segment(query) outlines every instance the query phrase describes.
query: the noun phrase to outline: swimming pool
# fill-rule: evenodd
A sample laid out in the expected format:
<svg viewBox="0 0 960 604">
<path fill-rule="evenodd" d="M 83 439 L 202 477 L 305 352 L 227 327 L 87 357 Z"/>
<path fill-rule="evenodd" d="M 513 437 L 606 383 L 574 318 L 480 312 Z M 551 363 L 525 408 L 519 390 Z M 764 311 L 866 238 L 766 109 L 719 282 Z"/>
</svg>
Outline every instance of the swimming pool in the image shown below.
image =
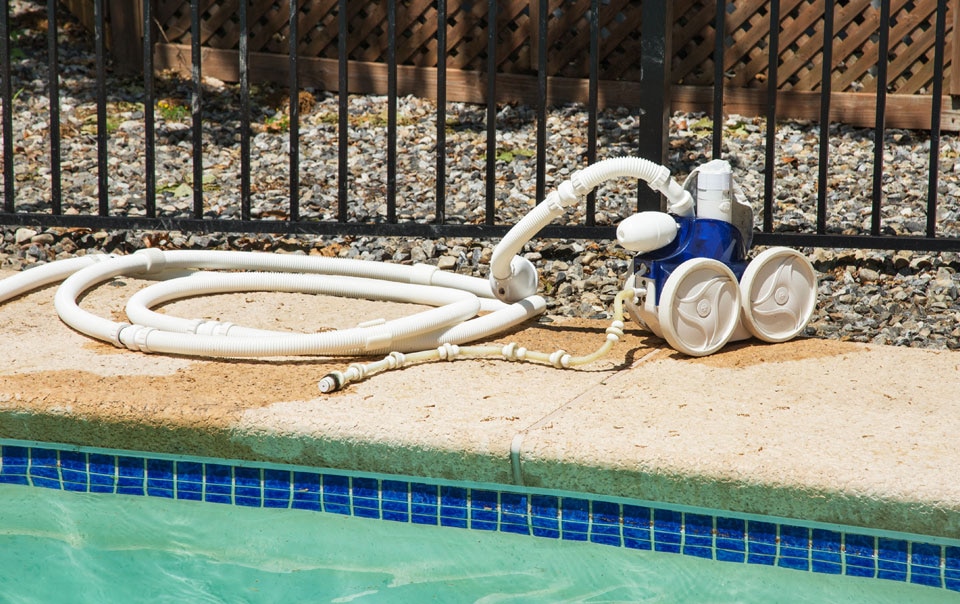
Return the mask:
<svg viewBox="0 0 960 604">
<path fill-rule="evenodd" d="M 148 568 L 166 568 L 166 587 L 196 588 L 195 572 L 213 599 L 231 599 L 241 577 L 260 577 L 261 584 L 246 583 L 245 599 L 274 598 L 278 580 L 297 598 L 320 585 L 340 585 L 343 589 L 317 597 L 347 601 L 360 597 L 393 601 L 408 597 L 396 587 L 427 584 L 411 598 L 447 593 L 468 600 L 498 592 L 511 601 L 572 599 L 637 600 L 640 596 L 676 602 L 682 593 L 736 601 L 750 601 L 744 589 L 775 587 L 778 600 L 823 601 L 823 594 L 849 593 L 863 601 L 960 602 L 960 541 L 868 530 L 582 494 L 279 465 L 106 450 L 0 439 L 0 537 L 11 560 L 0 560 L 0 569 L 21 568 L 32 558 L 57 576 L 82 570 L 104 576 L 133 577 L 137 571 L 119 569 L 143 554 L 150 560 Z M 21 590 L 30 573 L 14 573 L 5 578 L 6 586 Z M 649 578 L 665 575 L 686 577 L 678 586 Z M 369 560 L 351 576 L 343 560 Z M 224 570 L 226 583 L 219 588 L 203 583 Z M 432 562 L 418 569 L 410 561 L 433 551 Z M 398 568 L 425 580 L 398 580 Z M 455 572 L 447 563 L 463 557 L 465 565 Z M 568 584 L 584 593 L 549 591 Z M 121 587 L 107 580 L 98 595 Z M 355 549 L 364 543 L 373 544 L 369 553 Z M 770 591 L 763 594 L 752 601 L 770 601 Z M 567 574 L 576 570 L 584 572 L 571 582 Z"/>
</svg>

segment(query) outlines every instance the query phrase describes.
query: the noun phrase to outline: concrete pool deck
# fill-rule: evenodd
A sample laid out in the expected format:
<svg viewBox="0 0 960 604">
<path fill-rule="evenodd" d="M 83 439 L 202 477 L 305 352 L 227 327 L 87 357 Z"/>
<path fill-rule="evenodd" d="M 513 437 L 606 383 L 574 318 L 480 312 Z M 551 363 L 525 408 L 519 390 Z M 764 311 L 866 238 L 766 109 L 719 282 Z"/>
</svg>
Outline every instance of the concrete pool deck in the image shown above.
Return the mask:
<svg viewBox="0 0 960 604">
<path fill-rule="evenodd" d="M 774 345 L 748 341 L 701 359 L 684 358 L 628 322 L 625 339 L 605 359 L 578 371 L 491 360 L 427 364 L 377 375 L 330 395 L 320 395 L 316 383 L 328 371 L 345 368 L 353 359 L 206 360 L 135 353 L 90 340 L 60 323 L 53 306 L 54 286 L 0 304 L 4 366 L 0 374 L 0 437 L 141 451 L 289 463 L 321 467 L 560 489 L 955 538 L 960 536 L 960 353 L 805 339 Z M 408 314 L 409 306 L 292 294 L 246 293 L 191 299 L 165 305 L 164 311 L 180 316 L 217 318 L 253 326 L 315 331 L 352 325 L 371 318 Z M 574 354 L 592 351 L 602 342 L 606 321 L 562 320 L 530 324 L 496 340 L 548 351 L 562 348 Z M 83 306 L 117 319 L 127 298 L 146 283 L 124 278 L 89 292 Z"/>
</svg>

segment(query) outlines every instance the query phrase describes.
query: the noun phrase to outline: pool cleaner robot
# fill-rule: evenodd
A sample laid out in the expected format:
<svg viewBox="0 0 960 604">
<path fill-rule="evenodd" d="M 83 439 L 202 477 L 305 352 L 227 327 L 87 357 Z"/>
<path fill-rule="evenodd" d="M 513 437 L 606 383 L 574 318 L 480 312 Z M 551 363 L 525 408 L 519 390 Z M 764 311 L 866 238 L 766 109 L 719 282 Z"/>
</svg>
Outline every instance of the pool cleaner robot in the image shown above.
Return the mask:
<svg viewBox="0 0 960 604">
<path fill-rule="evenodd" d="M 729 342 L 754 337 L 767 342 L 784 342 L 803 332 L 814 311 L 817 293 L 816 273 L 807 258 L 794 249 L 783 247 L 765 249 L 748 262 L 747 257 L 752 238 L 753 213 L 742 192 L 733 181 L 729 162 L 714 160 L 694 170 L 683 186 L 691 196 L 692 203 L 673 207 L 671 212 L 642 212 L 625 219 L 617 229 L 617 241 L 627 249 L 638 253 L 634 260 L 633 273 L 625 286 L 638 294 L 625 305 L 630 315 L 677 350 L 692 356 L 704 356 L 716 352 Z"/>
<path fill-rule="evenodd" d="M 767 249 L 748 262 L 753 230 L 753 211 L 742 191 L 733 180 L 730 163 L 715 159 L 694 170 L 680 187 L 665 168 L 639 158 L 618 158 L 599 162 L 575 174 L 511 230 L 494 251 L 491 263 L 491 287 L 500 300 L 511 301 L 536 292 L 536 270 L 516 252 L 546 223 L 607 179 L 630 176 L 642 179 L 666 198 L 666 212 L 648 211 L 629 216 L 617 226 L 617 243 L 636 254 L 632 273 L 625 284 L 623 301 L 627 314 L 677 350 L 691 356 L 708 356 L 730 342 L 754 336 L 766 342 L 784 342 L 802 333 L 814 311 L 817 294 L 817 276 L 807 257 L 786 246 Z"/>
</svg>

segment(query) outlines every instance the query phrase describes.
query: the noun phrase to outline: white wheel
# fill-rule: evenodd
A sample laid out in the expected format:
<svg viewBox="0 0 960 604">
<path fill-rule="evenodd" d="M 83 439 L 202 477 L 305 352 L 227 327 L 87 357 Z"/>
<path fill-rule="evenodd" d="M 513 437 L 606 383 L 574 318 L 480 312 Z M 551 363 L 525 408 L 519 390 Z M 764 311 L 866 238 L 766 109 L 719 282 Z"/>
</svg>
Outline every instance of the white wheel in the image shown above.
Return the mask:
<svg viewBox="0 0 960 604">
<path fill-rule="evenodd" d="M 683 263 L 675 269 L 663 286 L 658 309 L 658 313 L 663 336 L 673 348 L 690 356 L 705 356 L 714 353 L 727 343 L 739 323 L 740 311 L 740 290 L 735 276 L 727 266 L 716 260 L 705 258 L 694 258 Z"/>
<path fill-rule="evenodd" d="M 817 296 L 817 279 L 815 271 L 807 258 L 792 248 L 776 247 L 761 252 L 747 267 L 741 280 L 743 320 L 745 325 L 752 335 L 766 342 L 783 342 L 791 339 L 801 333 L 813 314 Z"/>
</svg>

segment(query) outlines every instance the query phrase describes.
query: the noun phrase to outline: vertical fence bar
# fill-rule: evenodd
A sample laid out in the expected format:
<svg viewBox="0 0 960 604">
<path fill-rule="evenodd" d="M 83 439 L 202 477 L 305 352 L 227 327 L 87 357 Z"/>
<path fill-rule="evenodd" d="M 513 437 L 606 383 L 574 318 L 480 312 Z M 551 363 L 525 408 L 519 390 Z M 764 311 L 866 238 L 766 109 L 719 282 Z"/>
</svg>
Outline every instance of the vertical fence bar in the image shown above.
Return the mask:
<svg viewBox="0 0 960 604">
<path fill-rule="evenodd" d="M 882 187 L 883 183 L 883 154 L 885 134 L 885 124 L 887 81 L 887 63 L 889 56 L 890 0 L 881 0 L 880 7 L 879 40 L 878 39 L 879 52 L 877 68 L 877 89 L 874 140 L 872 207 L 871 224 L 871 234 L 875 236 L 880 234 L 881 224 L 881 203 L 883 195 Z"/>
<path fill-rule="evenodd" d="M 0 59 L 2 74 L 2 83 L 0 83 L 0 95 L 2 99 L 3 114 L 2 119 L 3 145 L 4 203 L 4 212 L 11 213 L 15 212 L 15 184 L 13 142 L 13 117 L 12 78 L 10 43 L 10 30 L 9 3 L 4 1 L 0 10 Z"/>
<path fill-rule="evenodd" d="M 670 63 L 672 56 L 673 0 L 646 0 L 643 4 L 641 30 L 641 76 L 648 119 L 641 119 L 641 133 L 638 152 L 640 156 L 658 163 L 665 163 L 668 142 L 671 99 Z M 641 185 L 638 189 L 638 210 L 659 210 L 661 206 L 661 195 L 648 187 Z"/>
<path fill-rule="evenodd" d="M 447 0 L 437 0 L 437 17 L 438 21 L 437 34 L 437 74 L 436 95 L 437 99 L 436 150 L 436 198 L 435 223 L 444 224 L 446 219 L 445 206 L 446 150 L 446 96 L 447 92 L 446 71 L 447 47 Z"/>
<path fill-rule="evenodd" d="M 937 4 L 935 29 L 936 35 L 935 43 L 934 68 L 931 107 L 931 123 L 928 174 L 928 187 L 926 231 L 926 237 L 936 237 L 937 208 L 938 202 L 940 146 L 941 132 L 941 118 L 944 72 L 947 0 L 938 0 Z"/>
<path fill-rule="evenodd" d="M 716 4 L 715 27 L 714 70 L 713 107 L 712 159 L 718 159 L 722 157 L 723 111 L 724 102 L 725 58 L 725 29 L 726 4 L 725 0 L 717 0 Z"/>
<path fill-rule="evenodd" d="M 339 0 L 338 5 L 338 130 L 338 220 L 344 223 L 347 219 L 348 203 L 348 180 L 349 176 L 348 165 L 348 129 L 349 125 L 348 118 L 349 105 L 348 90 L 349 83 L 348 74 L 348 27 L 347 16 L 348 0 Z"/>
<path fill-rule="evenodd" d="M 289 221 L 294 222 L 299 221 L 299 187 L 300 183 L 299 172 L 299 87 L 298 51 L 299 33 L 298 29 L 299 13 L 298 0 L 290 0 L 288 34 L 289 53 L 289 113 L 289 206 Z"/>
<path fill-rule="evenodd" d="M 105 42 L 104 32 L 105 20 L 103 0 L 94 0 L 95 63 L 96 77 L 97 133 L 98 206 L 98 212 L 100 216 L 107 216 L 109 209 L 107 159 L 107 118 L 106 95 Z"/>
<path fill-rule="evenodd" d="M 192 122 L 192 156 L 193 178 L 193 212 L 194 218 L 202 218 L 203 212 L 203 169 L 202 146 L 202 102 L 200 17 L 199 0 L 191 0 L 191 52 L 192 94 L 191 104 Z"/>
<path fill-rule="evenodd" d="M 822 57 L 820 108 L 820 123 L 816 229 L 817 234 L 826 234 L 826 205 L 828 181 L 830 130 L 830 116 L 832 85 L 832 63 L 834 27 L 835 0 L 824 0 L 823 44 Z"/>
<path fill-rule="evenodd" d="M 57 0 L 48 0 L 47 8 L 48 34 L 48 77 L 50 112 L 50 161 L 51 201 L 52 213 L 59 216 L 62 211 L 61 172 L 60 106 L 59 93 L 59 62 L 57 36 Z"/>
<path fill-rule="evenodd" d="M 250 94 L 249 71 L 249 34 L 248 13 L 250 0 L 239 0 L 239 25 L 240 29 L 239 46 L 240 108 L 240 144 L 241 220 L 251 220 L 251 181 L 250 169 L 251 159 L 250 136 Z"/>
<path fill-rule="evenodd" d="M 387 109 L 387 178 L 386 187 L 387 223 L 397 223 L 396 200 L 397 168 L 397 109 L 398 95 L 396 46 L 397 14 L 396 0 L 387 0 L 387 36 L 388 40 L 387 57 L 388 80 Z"/>
<path fill-rule="evenodd" d="M 143 68 L 144 110 L 145 192 L 144 190 L 146 216 L 150 218 L 156 218 L 156 171 L 155 100 L 153 48 L 153 0 L 143 0 L 142 22 L 143 30 Z"/>
<path fill-rule="evenodd" d="M 763 232 L 772 232 L 773 216 L 773 202 L 775 182 L 776 154 L 775 141 L 777 113 L 778 68 L 779 58 L 780 0 L 770 0 L 770 8 L 767 97 L 764 178 L 764 203 Z"/>
<path fill-rule="evenodd" d="M 537 34 L 539 42 L 537 46 L 537 114 L 536 146 L 537 150 L 535 170 L 535 198 L 538 203 L 545 198 L 546 181 L 547 123 L 547 84 L 548 23 L 549 9 L 548 0 L 536 0 L 540 3 L 537 13 Z"/>
<path fill-rule="evenodd" d="M 599 18 L 600 0 L 591 0 L 591 5 L 589 21 L 590 37 L 588 100 L 588 115 L 587 160 L 588 165 L 597 162 L 597 136 L 598 126 L 600 38 Z M 590 226 L 595 226 L 596 203 L 596 191 L 594 190 L 587 195 L 585 215 L 585 225 Z"/>
<path fill-rule="evenodd" d="M 496 166 L 496 79 L 497 59 L 496 55 L 497 45 L 497 0 L 488 0 L 487 32 L 488 40 L 487 48 L 486 129 L 486 176 L 485 207 L 485 223 L 492 226 L 495 222 Z"/>
</svg>

